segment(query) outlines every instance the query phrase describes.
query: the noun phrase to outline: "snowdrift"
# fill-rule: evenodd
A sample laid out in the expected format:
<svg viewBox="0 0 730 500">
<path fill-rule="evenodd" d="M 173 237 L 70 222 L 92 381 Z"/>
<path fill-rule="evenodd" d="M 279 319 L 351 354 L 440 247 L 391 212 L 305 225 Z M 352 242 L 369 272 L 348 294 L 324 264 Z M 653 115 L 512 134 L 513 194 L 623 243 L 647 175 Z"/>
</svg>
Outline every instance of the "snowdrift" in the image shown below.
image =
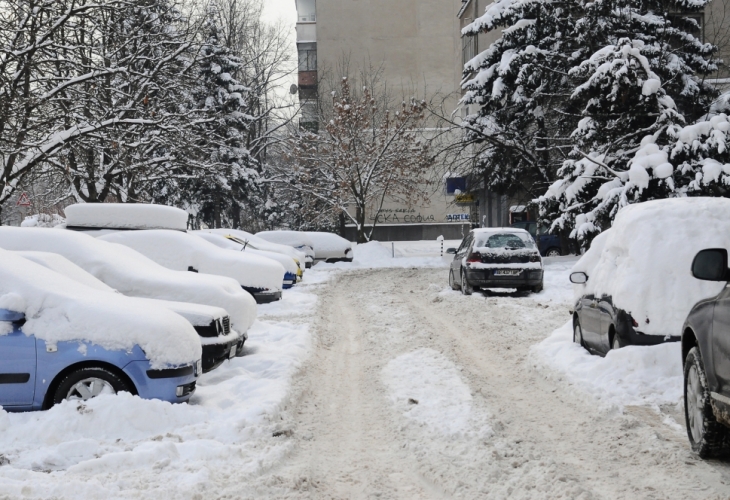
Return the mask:
<svg viewBox="0 0 730 500">
<path fill-rule="evenodd" d="M 691 274 L 691 264 L 696 254 L 701 250 L 709 248 L 730 248 L 730 200 L 718 198 L 681 198 L 651 201 L 625 207 L 618 213 L 613 227 L 594 239 L 590 249 L 574 266 L 573 272 L 582 271 L 590 277 L 585 285 L 574 285 L 575 301 L 584 294 L 611 295 L 616 306 L 629 312 L 640 325 L 639 330 L 649 335 L 681 335 L 681 328 L 691 308 L 700 300 L 716 296 L 726 284 L 696 280 Z"/>
<path fill-rule="evenodd" d="M 169 206 L 149 204 L 115 203 L 95 203 L 91 204 L 77 204 L 69 206 L 65 210 L 67 227 L 118 229 L 167 229 L 183 231 L 187 230 L 188 214 L 183 210 Z"/>
<path fill-rule="evenodd" d="M 240 332 L 246 332 L 256 318 L 256 303 L 252 296 L 241 289 L 235 280 L 215 276 L 173 271 L 159 265 L 137 252 L 125 246 L 108 243 L 85 234 L 67 230 L 31 228 L 0 227 L 0 248 L 19 251 L 40 251 L 60 254 L 112 288 L 124 295 L 210 305 L 224 308 L 231 318 L 232 328 Z"/>
<path fill-rule="evenodd" d="M 27 320 L 23 327 L 23 332 L 51 343 L 66 341 L 86 341 L 110 350 L 132 350 L 136 344 L 143 349 L 154 368 L 184 364 L 200 359 L 202 350 L 199 338 L 191 324 L 180 316 L 170 311 L 113 293 L 102 293 L 8 251 L 0 250 L 0 307 L 25 313 Z"/>
<path fill-rule="evenodd" d="M 285 272 L 284 267 L 277 262 L 259 256 L 230 252 L 191 234 L 176 231 L 162 230 L 141 230 L 137 231 L 122 231 L 99 237 L 100 240 L 124 245 L 133 249 L 168 269 L 179 271 L 187 271 L 190 266 L 202 273 L 233 278 L 242 286 L 267 289 L 273 291 L 281 291 Z"/>
</svg>

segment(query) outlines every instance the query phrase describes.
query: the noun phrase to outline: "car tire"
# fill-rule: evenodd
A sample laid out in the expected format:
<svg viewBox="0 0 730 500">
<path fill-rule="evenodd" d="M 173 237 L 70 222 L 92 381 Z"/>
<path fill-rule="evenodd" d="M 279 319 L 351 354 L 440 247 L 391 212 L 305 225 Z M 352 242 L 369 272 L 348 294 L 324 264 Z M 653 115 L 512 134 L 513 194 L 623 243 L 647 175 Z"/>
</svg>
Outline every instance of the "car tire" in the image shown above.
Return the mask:
<svg viewBox="0 0 730 500">
<path fill-rule="evenodd" d="M 688 436 L 692 450 L 704 459 L 730 455 L 730 430 L 718 422 L 714 415 L 711 404 L 711 398 L 703 362 L 699 349 L 695 346 L 689 352 L 685 360 L 684 373 L 684 386 L 685 418 Z"/>
<path fill-rule="evenodd" d="M 617 350 L 624 346 L 622 346 L 620 338 L 616 332 L 613 328 L 613 333 L 610 339 L 610 349 L 608 350 Z"/>
<path fill-rule="evenodd" d="M 461 283 L 460 288 L 463 295 L 468 295 L 466 296 L 472 295 L 473 291 L 473 287 L 469 284 L 466 278 L 466 274 L 462 268 L 461 275 Z"/>
<path fill-rule="evenodd" d="M 451 269 L 449 275 L 449 284 L 452 290 L 457 290 L 461 287 L 460 286 L 456 281 L 454 276 L 453 269 Z"/>
<path fill-rule="evenodd" d="M 541 282 L 540 284 L 533 287 L 532 288 L 532 292 L 535 293 L 539 293 L 543 291 L 543 283 Z"/>
<path fill-rule="evenodd" d="M 546 257 L 558 257 L 562 255 L 560 249 L 554 247 L 549 249 L 548 249 L 545 254 Z"/>
<path fill-rule="evenodd" d="M 574 323 L 573 336 L 573 342 L 576 343 L 582 347 L 585 347 L 582 334 L 582 329 L 580 325 L 579 321 L 576 320 Z"/>
<path fill-rule="evenodd" d="M 101 394 L 115 394 L 123 391 L 133 393 L 133 388 L 128 383 L 115 373 L 107 369 L 99 367 L 84 367 L 69 373 L 61 380 L 54 392 L 52 403 L 53 405 L 58 404 L 66 399 L 85 401 Z"/>
</svg>

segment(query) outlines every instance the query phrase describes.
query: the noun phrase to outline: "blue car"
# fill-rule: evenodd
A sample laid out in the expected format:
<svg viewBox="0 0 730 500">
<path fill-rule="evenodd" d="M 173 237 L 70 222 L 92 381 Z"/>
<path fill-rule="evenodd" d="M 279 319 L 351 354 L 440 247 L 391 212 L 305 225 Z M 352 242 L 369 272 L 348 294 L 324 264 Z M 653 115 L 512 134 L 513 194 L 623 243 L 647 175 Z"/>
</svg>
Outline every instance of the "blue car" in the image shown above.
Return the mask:
<svg viewBox="0 0 730 500">
<path fill-rule="evenodd" d="M 88 342 L 60 342 L 52 345 L 32 335 L 26 335 L 22 330 L 25 319 L 24 314 L 0 308 L 0 333 L 9 331 L 6 335 L 0 335 L 0 405 L 7 411 L 26 411 L 47 409 L 64 400 L 86 400 L 102 394 L 114 394 L 121 391 L 126 391 L 146 399 L 159 399 L 175 403 L 188 401 L 195 390 L 197 376 L 202 373 L 201 361 L 186 365 L 153 370 L 143 350 L 136 345 L 130 351 L 108 350 Z"/>
<path fill-rule="evenodd" d="M 517 222 L 512 224 L 511 227 L 523 229 L 528 231 L 536 241 L 540 254 L 544 257 L 554 257 L 561 256 L 561 244 L 559 236 L 551 234 L 543 227 L 538 227 L 537 222 L 531 221 L 527 221 L 523 222 Z"/>
</svg>

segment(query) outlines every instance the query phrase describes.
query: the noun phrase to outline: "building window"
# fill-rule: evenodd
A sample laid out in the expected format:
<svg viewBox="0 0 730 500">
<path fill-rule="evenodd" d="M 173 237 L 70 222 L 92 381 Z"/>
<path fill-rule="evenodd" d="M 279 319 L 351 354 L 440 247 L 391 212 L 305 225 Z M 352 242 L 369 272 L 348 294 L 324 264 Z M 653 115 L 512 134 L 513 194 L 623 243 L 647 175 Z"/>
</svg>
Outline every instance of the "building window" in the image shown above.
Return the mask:
<svg viewBox="0 0 730 500">
<path fill-rule="evenodd" d="M 297 0 L 298 22 L 305 23 L 316 22 L 316 0 Z"/>
<path fill-rule="evenodd" d="M 299 65 L 299 71 L 317 71 L 317 50 L 316 43 L 298 43 Z"/>
<path fill-rule="evenodd" d="M 466 188 L 467 186 L 466 177 L 454 177 L 452 178 L 447 178 L 445 181 L 446 194 L 450 195 L 461 194 L 466 193 L 467 189 Z"/>
<path fill-rule="evenodd" d="M 476 56 L 478 52 L 478 36 L 462 36 L 462 64 L 465 64 Z"/>
</svg>

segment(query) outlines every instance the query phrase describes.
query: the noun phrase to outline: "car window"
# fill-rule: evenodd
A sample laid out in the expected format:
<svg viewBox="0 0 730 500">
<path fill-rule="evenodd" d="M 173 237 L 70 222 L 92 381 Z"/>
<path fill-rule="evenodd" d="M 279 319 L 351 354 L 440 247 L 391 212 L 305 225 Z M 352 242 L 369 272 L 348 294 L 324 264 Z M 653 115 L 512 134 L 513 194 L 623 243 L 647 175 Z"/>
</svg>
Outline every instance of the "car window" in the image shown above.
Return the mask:
<svg viewBox="0 0 730 500">
<path fill-rule="evenodd" d="M 463 239 L 461 244 L 457 250 L 457 253 L 460 253 L 467 248 L 469 244 L 470 244 L 473 237 L 473 233 L 470 233 Z"/>
<path fill-rule="evenodd" d="M 537 227 L 536 223 L 528 223 L 526 228 L 532 237 L 535 238 L 537 234 Z"/>
<path fill-rule="evenodd" d="M 531 237 L 527 234 L 501 233 L 481 236 L 476 245 L 477 247 L 496 248 L 534 248 L 534 244 Z"/>
</svg>

